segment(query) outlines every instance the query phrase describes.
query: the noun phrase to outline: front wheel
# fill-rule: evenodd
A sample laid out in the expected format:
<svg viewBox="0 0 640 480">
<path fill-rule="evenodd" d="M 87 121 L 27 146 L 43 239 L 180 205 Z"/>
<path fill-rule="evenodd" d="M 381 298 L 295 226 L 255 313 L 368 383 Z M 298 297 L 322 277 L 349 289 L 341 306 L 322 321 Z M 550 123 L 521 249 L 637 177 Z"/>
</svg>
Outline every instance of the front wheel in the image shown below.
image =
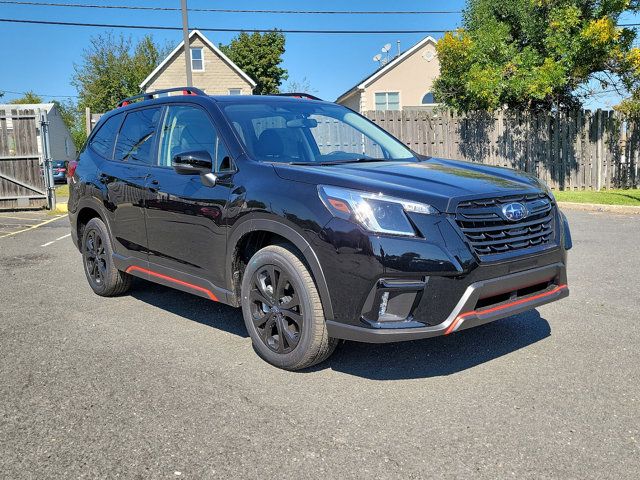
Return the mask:
<svg viewBox="0 0 640 480">
<path fill-rule="evenodd" d="M 242 307 L 245 324 L 256 350 L 260 356 L 273 365 L 289 370 L 299 370 L 321 362 L 332 354 L 337 344 L 337 339 L 330 338 L 327 332 L 323 308 L 313 278 L 304 263 L 290 250 L 283 246 L 268 246 L 257 252 L 250 260 L 244 274 L 241 291 L 242 295 Z"/>
</svg>

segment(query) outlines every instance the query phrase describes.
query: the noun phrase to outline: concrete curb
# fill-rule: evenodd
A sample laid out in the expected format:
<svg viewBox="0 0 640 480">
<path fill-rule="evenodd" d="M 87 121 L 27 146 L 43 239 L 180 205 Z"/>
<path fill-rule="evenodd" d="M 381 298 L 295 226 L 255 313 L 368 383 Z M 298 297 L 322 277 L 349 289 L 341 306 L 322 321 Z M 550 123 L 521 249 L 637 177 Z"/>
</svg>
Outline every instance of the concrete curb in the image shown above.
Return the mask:
<svg viewBox="0 0 640 480">
<path fill-rule="evenodd" d="M 640 206 L 613 205 L 599 204 L 568 202 L 558 202 L 559 207 L 563 209 L 579 210 L 583 211 L 600 212 L 607 212 L 632 215 L 640 215 Z"/>
</svg>

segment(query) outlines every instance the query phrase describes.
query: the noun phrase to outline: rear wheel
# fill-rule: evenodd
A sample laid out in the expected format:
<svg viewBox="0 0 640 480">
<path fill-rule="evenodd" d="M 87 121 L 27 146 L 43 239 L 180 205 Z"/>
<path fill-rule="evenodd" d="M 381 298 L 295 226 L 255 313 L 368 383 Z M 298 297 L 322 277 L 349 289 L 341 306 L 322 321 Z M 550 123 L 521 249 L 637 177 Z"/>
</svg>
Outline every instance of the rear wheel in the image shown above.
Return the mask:
<svg viewBox="0 0 640 480">
<path fill-rule="evenodd" d="M 116 296 L 125 293 L 131 286 L 132 278 L 129 274 L 117 270 L 113 264 L 112 256 L 113 252 L 106 226 L 99 218 L 93 218 L 87 224 L 83 231 L 82 246 L 83 263 L 86 276 L 90 286 L 95 293 L 102 296 Z"/>
<path fill-rule="evenodd" d="M 337 340 L 328 337 L 323 309 L 315 284 L 306 266 L 292 251 L 283 246 L 268 246 L 259 251 L 251 258 L 244 274 L 242 286 L 242 306 L 245 323 L 255 348 L 261 357 L 276 366 L 290 370 L 299 370 L 321 362 L 330 356 L 337 344 Z"/>
</svg>

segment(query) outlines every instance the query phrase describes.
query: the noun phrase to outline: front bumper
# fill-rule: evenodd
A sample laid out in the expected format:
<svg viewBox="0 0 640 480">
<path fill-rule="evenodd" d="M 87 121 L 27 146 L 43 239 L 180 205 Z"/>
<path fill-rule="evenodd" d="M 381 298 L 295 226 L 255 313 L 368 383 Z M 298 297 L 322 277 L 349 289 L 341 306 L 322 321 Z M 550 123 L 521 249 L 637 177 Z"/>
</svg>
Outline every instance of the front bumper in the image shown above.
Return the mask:
<svg viewBox="0 0 640 480">
<path fill-rule="evenodd" d="M 453 310 L 443 322 L 432 326 L 419 326 L 403 327 L 400 322 L 382 329 L 348 324 L 327 320 L 328 336 L 349 340 L 372 343 L 383 343 L 422 339 L 451 333 L 487 323 L 532 309 L 568 296 L 569 290 L 566 281 L 566 269 L 562 262 L 497 278 L 475 282 L 469 285 Z M 483 301 L 494 299 L 499 300 L 506 297 L 506 299 L 484 305 Z M 540 286 L 537 290 L 530 292 L 531 287 Z M 418 322 L 409 322 L 416 326 Z"/>
<path fill-rule="evenodd" d="M 451 221 L 445 218 L 425 220 L 419 227 L 425 239 L 399 238 L 371 235 L 335 219 L 326 227 L 315 247 L 329 287 L 334 317 L 327 320 L 329 335 L 336 338 L 377 343 L 411 340 L 447 334 L 509 316 L 566 297 L 569 293 L 566 276 L 567 250 L 572 246 L 567 222 L 559 213 L 556 241 L 547 248 L 493 261 L 482 261 L 473 253 Z"/>
</svg>

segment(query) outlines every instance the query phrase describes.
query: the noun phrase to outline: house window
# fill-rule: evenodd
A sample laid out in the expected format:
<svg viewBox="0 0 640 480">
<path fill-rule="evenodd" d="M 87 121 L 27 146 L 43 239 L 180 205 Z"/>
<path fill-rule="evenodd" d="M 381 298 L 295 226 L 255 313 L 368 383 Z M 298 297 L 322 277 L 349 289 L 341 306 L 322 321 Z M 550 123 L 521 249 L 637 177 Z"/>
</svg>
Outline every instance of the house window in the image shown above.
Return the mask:
<svg viewBox="0 0 640 480">
<path fill-rule="evenodd" d="M 204 71 L 203 48 L 198 47 L 198 48 L 190 48 L 191 54 L 191 63 L 192 71 Z"/>
<path fill-rule="evenodd" d="M 65 156 L 69 157 L 69 145 L 68 138 L 65 138 L 64 141 Z"/>
<path fill-rule="evenodd" d="M 242 89 L 240 88 L 231 88 L 228 90 L 228 94 L 231 95 L 242 95 Z"/>
<path fill-rule="evenodd" d="M 432 92 L 428 92 L 423 96 L 421 104 L 426 105 L 434 104 L 436 103 Z"/>
<path fill-rule="evenodd" d="M 399 92 L 379 92 L 375 94 L 375 110 L 400 110 Z"/>
</svg>

